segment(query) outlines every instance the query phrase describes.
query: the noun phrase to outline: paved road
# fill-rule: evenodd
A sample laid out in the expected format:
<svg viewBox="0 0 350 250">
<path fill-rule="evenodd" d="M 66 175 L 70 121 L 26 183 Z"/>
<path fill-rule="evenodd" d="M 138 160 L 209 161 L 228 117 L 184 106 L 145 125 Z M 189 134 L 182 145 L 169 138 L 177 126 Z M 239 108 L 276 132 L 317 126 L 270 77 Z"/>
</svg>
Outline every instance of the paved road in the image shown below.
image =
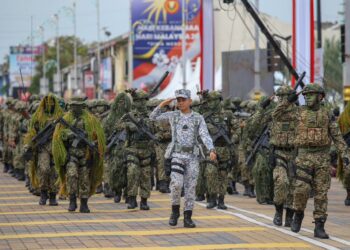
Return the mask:
<svg viewBox="0 0 350 250">
<path fill-rule="evenodd" d="M 229 207 L 228 211 L 207 210 L 204 203 L 196 203 L 194 218 L 198 227 L 194 229 L 184 229 L 180 217 L 180 225 L 174 228 L 168 226 L 168 218 L 170 213 L 169 196 L 153 191 L 150 201 L 151 211 L 127 210 L 124 203 L 116 204 L 100 195 L 96 195 L 90 199 L 91 214 L 68 213 L 66 209 L 68 205 L 67 201 L 61 201 L 58 207 L 38 206 L 38 198 L 28 193 L 23 184 L 5 174 L 0 173 L 0 249 L 100 249 L 187 249 L 191 250 L 202 249 L 350 249 L 350 207 L 343 206 L 344 192 L 337 180 L 333 180 L 329 198 L 329 218 L 326 227 L 332 238 L 328 240 L 316 240 L 313 236 L 312 211 L 313 201 L 309 200 L 308 208 L 303 229 L 300 234 L 295 234 L 286 228 L 273 226 L 271 219 L 273 215 L 273 206 L 259 205 L 252 199 L 246 198 L 241 195 L 228 197 L 226 202 Z"/>
</svg>

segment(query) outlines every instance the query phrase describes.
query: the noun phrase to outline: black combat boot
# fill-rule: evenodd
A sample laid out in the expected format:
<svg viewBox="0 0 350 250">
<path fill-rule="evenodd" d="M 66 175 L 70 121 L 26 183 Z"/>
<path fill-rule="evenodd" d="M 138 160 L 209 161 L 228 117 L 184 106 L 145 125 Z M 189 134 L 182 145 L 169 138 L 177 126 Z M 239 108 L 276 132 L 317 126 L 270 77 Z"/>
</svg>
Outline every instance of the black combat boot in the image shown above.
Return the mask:
<svg viewBox="0 0 350 250">
<path fill-rule="evenodd" d="M 140 209 L 141 210 L 149 210 L 150 208 L 147 203 L 147 198 L 142 198 L 141 196 Z"/>
<path fill-rule="evenodd" d="M 5 163 L 4 164 L 3 173 L 7 173 L 9 170 L 9 164 Z"/>
<path fill-rule="evenodd" d="M 40 197 L 41 195 L 41 191 L 38 189 L 34 189 L 33 191 L 33 195 L 38 196 Z"/>
<path fill-rule="evenodd" d="M 99 194 L 103 192 L 103 187 L 101 183 L 96 189 L 96 192 L 94 193 Z"/>
<path fill-rule="evenodd" d="M 17 175 L 17 180 L 20 181 L 25 181 L 25 175 L 24 171 L 26 170 L 23 169 L 19 169 Z"/>
<path fill-rule="evenodd" d="M 249 196 L 250 192 L 250 187 L 251 187 L 248 182 L 244 182 L 243 184 L 244 186 L 244 191 L 243 196 Z"/>
<path fill-rule="evenodd" d="M 159 183 L 159 192 L 164 193 L 170 193 L 170 191 L 168 183 L 166 180 L 160 180 Z"/>
<path fill-rule="evenodd" d="M 199 194 L 198 196 L 197 194 L 195 201 L 204 201 L 205 199 L 205 195 L 203 194 Z"/>
<path fill-rule="evenodd" d="M 273 221 L 274 224 L 278 226 L 282 226 L 283 209 L 283 205 L 284 204 L 280 205 L 275 204 L 275 213 Z"/>
<path fill-rule="evenodd" d="M 192 216 L 192 210 L 186 210 L 188 211 L 184 211 L 184 227 L 189 228 L 195 228 L 196 226 L 194 222 L 193 222 L 191 218 Z"/>
<path fill-rule="evenodd" d="M 285 224 L 283 225 L 286 227 L 291 227 L 292 222 L 293 220 L 294 210 L 289 208 L 286 208 Z"/>
<path fill-rule="evenodd" d="M 214 195 L 209 195 L 208 199 L 208 203 L 206 207 L 208 208 L 206 209 L 211 209 L 216 207 L 217 206 L 216 195 L 216 194 Z"/>
<path fill-rule="evenodd" d="M 105 183 L 104 186 L 103 190 L 105 198 L 112 198 L 114 196 L 113 192 L 108 183 Z"/>
<path fill-rule="evenodd" d="M 254 189 L 255 189 L 254 185 L 250 185 L 250 187 L 249 192 L 250 190 L 249 194 L 249 198 L 256 198 L 256 195 Z"/>
<path fill-rule="evenodd" d="M 128 204 L 127 208 L 129 209 L 133 209 L 137 207 L 138 205 L 136 199 L 136 197 L 134 196 L 129 196 L 128 199 Z"/>
<path fill-rule="evenodd" d="M 122 196 L 119 192 L 115 191 L 114 202 L 116 203 L 120 203 L 121 199 Z"/>
<path fill-rule="evenodd" d="M 178 219 L 180 216 L 180 205 L 172 205 L 172 211 L 169 221 L 169 225 L 174 226 L 176 226 L 178 221 Z"/>
<path fill-rule="evenodd" d="M 236 188 L 236 182 L 234 181 L 232 181 L 232 185 L 233 195 L 238 195 L 239 193 Z"/>
<path fill-rule="evenodd" d="M 77 208 L 77 199 L 75 194 L 71 194 L 69 197 L 69 202 L 70 200 L 69 204 L 68 211 L 71 212 L 75 211 Z"/>
<path fill-rule="evenodd" d="M 90 213 L 90 211 L 88 207 L 88 198 L 81 198 L 80 201 L 80 210 L 79 208 L 80 213 Z"/>
<path fill-rule="evenodd" d="M 350 206 L 350 189 L 347 189 L 347 196 L 344 202 L 345 206 Z"/>
<path fill-rule="evenodd" d="M 325 231 L 324 227 L 326 220 L 325 218 L 317 218 L 319 219 L 315 219 L 315 223 L 314 236 L 315 237 L 323 239 L 329 239 L 329 236 Z"/>
<path fill-rule="evenodd" d="M 12 173 L 11 174 L 12 177 L 16 178 L 17 174 L 17 169 L 12 167 L 13 169 Z"/>
<path fill-rule="evenodd" d="M 295 211 L 295 212 L 291 226 L 291 231 L 295 232 L 296 233 L 300 231 L 302 222 L 304 217 L 304 211 Z"/>
<path fill-rule="evenodd" d="M 47 190 L 41 190 L 40 195 L 39 205 L 46 205 L 47 200 L 48 198 L 48 194 Z"/>
<path fill-rule="evenodd" d="M 8 164 L 8 172 L 6 173 L 11 174 L 12 174 L 14 170 L 13 166 L 10 164 Z"/>
<path fill-rule="evenodd" d="M 54 192 L 50 192 L 49 195 L 49 206 L 57 206 L 58 204 L 58 203 L 56 199 L 56 193 Z"/>
<path fill-rule="evenodd" d="M 233 195 L 233 191 L 232 182 L 229 181 L 228 185 L 227 186 L 227 192 L 229 195 Z"/>
<path fill-rule="evenodd" d="M 219 195 L 218 200 L 217 208 L 219 209 L 226 210 L 227 208 L 227 207 L 224 203 L 224 197 L 223 195 Z"/>
<path fill-rule="evenodd" d="M 30 186 L 30 179 L 28 175 L 25 175 L 25 187 L 29 188 Z"/>
</svg>

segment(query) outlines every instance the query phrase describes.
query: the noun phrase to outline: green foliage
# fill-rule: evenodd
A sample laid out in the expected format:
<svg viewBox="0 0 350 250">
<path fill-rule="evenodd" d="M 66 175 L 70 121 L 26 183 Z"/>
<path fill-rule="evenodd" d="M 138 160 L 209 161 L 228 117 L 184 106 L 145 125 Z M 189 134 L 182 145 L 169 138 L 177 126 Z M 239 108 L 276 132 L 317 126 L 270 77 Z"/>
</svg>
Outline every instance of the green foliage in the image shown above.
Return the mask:
<svg viewBox="0 0 350 250">
<path fill-rule="evenodd" d="M 324 84 L 327 94 L 332 90 L 337 92 L 341 94 L 343 90 L 343 83 L 342 85 L 343 79 L 342 80 L 343 72 L 343 68 L 341 60 L 341 47 L 340 40 L 336 40 L 334 37 L 331 39 L 326 39 L 324 43 L 324 76 L 325 80 Z"/>
</svg>

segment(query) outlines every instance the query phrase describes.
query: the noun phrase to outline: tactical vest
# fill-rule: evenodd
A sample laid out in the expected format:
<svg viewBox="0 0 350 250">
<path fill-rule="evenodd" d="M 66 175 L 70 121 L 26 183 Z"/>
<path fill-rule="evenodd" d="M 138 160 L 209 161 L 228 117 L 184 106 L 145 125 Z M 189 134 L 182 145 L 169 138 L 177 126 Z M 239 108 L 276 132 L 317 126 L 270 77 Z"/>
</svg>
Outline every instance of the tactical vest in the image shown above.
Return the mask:
<svg viewBox="0 0 350 250">
<path fill-rule="evenodd" d="M 329 125 L 330 119 L 329 114 L 327 110 L 321 107 L 318 111 L 313 111 L 306 108 L 301 108 L 301 110 L 298 114 L 298 124 L 296 130 L 296 134 L 295 145 L 299 147 L 314 147 L 331 146 L 331 139 L 329 135 Z"/>
<path fill-rule="evenodd" d="M 287 113 L 286 114 L 280 117 L 273 119 L 270 130 L 270 144 L 274 146 L 279 147 L 287 148 L 294 147 L 295 133 L 295 129 L 296 125 L 291 116 Z"/>
</svg>

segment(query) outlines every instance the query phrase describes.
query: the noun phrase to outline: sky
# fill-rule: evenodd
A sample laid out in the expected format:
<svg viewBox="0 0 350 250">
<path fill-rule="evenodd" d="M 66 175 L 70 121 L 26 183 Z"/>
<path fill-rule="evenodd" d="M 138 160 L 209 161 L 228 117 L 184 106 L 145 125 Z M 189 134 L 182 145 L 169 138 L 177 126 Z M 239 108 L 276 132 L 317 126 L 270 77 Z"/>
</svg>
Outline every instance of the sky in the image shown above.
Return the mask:
<svg viewBox="0 0 350 250">
<path fill-rule="evenodd" d="M 44 28 L 44 34 L 45 40 L 55 37 L 56 28 L 53 22 L 53 15 L 58 13 L 60 20 L 59 24 L 60 28 L 60 35 L 73 35 L 73 18 L 69 10 L 72 6 L 74 0 L 0 0 L 0 63 L 3 63 L 3 57 L 9 53 L 9 46 L 14 46 L 20 44 L 28 44 L 28 38 L 31 33 L 31 17 L 33 17 L 34 44 L 40 44 L 41 38 L 38 28 L 41 24 Z M 111 38 L 126 33 L 129 29 L 130 11 L 129 0 L 100 0 L 100 28 L 106 27 L 112 33 Z M 86 42 L 97 41 L 97 21 L 96 0 L 76 0 L 76 4 L 77 36 Z M 260 11 L 275 16 L 284 21 L 291 23 L 292 9 L 292 0 L 259 0 Z M 342 10 L 342 4 L 343 0 L 322 0 L 322 21 L 339 21 L 340 19 L 338 12 Z M 101 31 L 101 41 L 108 39 Z M 135 0 L 139 2 L 145 0 Z"/>
</svg>

